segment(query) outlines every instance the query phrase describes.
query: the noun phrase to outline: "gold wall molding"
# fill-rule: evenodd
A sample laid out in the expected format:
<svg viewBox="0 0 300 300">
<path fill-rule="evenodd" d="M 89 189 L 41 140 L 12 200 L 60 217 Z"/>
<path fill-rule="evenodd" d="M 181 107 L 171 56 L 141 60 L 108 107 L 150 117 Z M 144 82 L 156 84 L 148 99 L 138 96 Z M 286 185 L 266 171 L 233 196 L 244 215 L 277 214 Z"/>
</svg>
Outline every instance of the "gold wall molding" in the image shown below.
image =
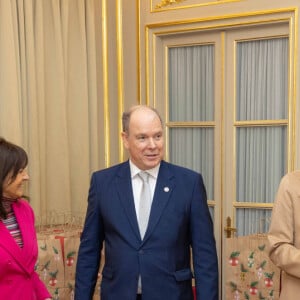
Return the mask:
<svg viewBox="0 0 300 300">
<path fill-rule="evenodd" d="M 110 166 L 110 152 L 111 154 L 110 147 L 110 121 L 109 106 L 110 108 L 109 101 L 109 81 L 108 50 L 108 13 L 107 0 L 103 1 L 102 2 L 102 56 L 103 68 L 102 72 L 103 78 L 103 94 L 104 124 L 104 129 L 105 151 L 105 157 L 104 159 L 105 163 L 105 167 Z"/>
<path fill-rule="evenodd" d="M 159 29 L 171 27 L 175 27 L 187 25 L 197 24 L 197 29 L 196 30 L 205 29 L 199 26 L 198 25 L 207 22 L 211 23 L 219 21 L 232 21 L 231 23 L 225 23 L 216 25 L 208 26 L 207 28 L 235 27 L 236 26 L 257 23 L 257 24 L 269 22 L 270 23 L 286 21 L 288 19 L 285 17 L 279 17 L 276 15 L 287 13 L 294 13 L 296 20 L 298 17 L 298 7 L 288 7 L 285 8 L 266 10 L 251 12 L 246 12 L 235 14 L 212 16 L 184 19 L 179 21 L 177 20 L 165 22 L 161 22 L 149 23 L 145 25 L 146 29 Z M 187 31 L 192 30 L 188 28 L 180 31 L 180 29 L 174 29 L 172 33 Z M 262 20 L 252 21 L 251 19 L 257 17 L 262 17 Z M 266 22 L 264 16 L 275 16 L 268 19 Z M 233 21 L 242 19 L 249 19 L 249 21 Z M 168 34 L 166 32 L 159 34 Z"/>
<path fill-rule="evenodd" d="M 187 0 L 162 0 L 160 3 L 155 6 L 155 9 L 160 9 L 167 6 L 179 3 L 186 1 Z"/>
<path fill-rule="evenodd" d="M 203 0 L 199 3 L 194 3 L 183 5 L 179 5 L 173 6 L 173 4 L 179 4 L 179 3 L 187 1 L 188 0 L 163 0 L 159 3 L 154 6 L 153 0 L 151 0 L 151 12 L 159 12 L 171 10 L 186 9 L 199 7 L 222 4 L 230 2 L 230 3 L 235 2 L 239 2 L 244 1 L 246 0 Z"/>
<path fill-rule="evenodd" d="M 123 44 L 123 32 L 122 27 L 123 23 L 122 12 L 122 2 L 121 0 L 117 0 L 116 3 L 116 13 L 117 19 L 116 17 L 117 33 L 117 53 L 118 75 L 118 131 L 122 133 L 122 124 L 121 120 L 122 114 L 124 107 L 124 80 L 123 76 L 124 72 L 124 65 L 123 48 L 122 50 Z M 124 149 L 123 144 L 121 139 L 119 139 L 119 161 L 123 161 L 124 159 Z"/>
</svg>

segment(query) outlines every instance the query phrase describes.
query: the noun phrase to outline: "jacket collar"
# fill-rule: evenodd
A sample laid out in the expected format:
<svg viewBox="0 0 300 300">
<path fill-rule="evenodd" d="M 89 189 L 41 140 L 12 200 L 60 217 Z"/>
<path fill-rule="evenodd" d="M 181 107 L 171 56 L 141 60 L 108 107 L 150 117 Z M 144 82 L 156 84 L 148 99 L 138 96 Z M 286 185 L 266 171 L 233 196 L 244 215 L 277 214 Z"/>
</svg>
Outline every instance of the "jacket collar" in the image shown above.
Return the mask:
<svg viewBox="0 0 300 300">
<path fill-rule="evenodd" d="M 28 214 L 28 212 L 19 201 L 13 204 L 13 208 L 22 236 L 23 241 L 25 241 L 22 248 L 20 248 L 2 221 L 0 221 L 0 233 L 1 237 L 0 241 L 0 245 L 15 261 L 26 273 L 31 273 L 30 269 L 28 265 L 28 261 L 25 259 L 28 257 L 27 252 L 31 252 L 34 245 L 33 243 L 37 241 L 32 237 L 32 226 L 28 223 L 33 219 Z"/>
<path fill-rule="evenodd" d="M 169 169 L 169 164 L 164 161 L 162 161 L 160 165 L 156 186 L 154 193 L 148 227 L 144 238 L 142 242 L 143 243 L 147 240 L 153 231 L 159 220 L 169 200 L 173 190 L 175 186 L 174 176 Z M 128 218 L 128 220 L 134 233 L 139 240 L 141 240 L 135 208 L 134 204 L 132 187 L 130 170 L 129 161 L 128 161 L 121 165 L 118 174 L 117 183 L 116 185 L 121 203 Z"/>
</svg>

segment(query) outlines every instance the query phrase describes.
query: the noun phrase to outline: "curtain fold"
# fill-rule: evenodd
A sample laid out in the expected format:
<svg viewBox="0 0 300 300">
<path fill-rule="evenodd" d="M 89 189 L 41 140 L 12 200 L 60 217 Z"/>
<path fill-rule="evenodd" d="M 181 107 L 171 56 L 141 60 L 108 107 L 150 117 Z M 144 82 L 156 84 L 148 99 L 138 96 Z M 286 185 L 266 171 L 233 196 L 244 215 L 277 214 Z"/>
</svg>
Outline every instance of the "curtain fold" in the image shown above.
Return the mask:
<svg viewBox="0 0 300 300">
<path fill-rule="evenodd" d="M 99 117 L 97 97 L 97 65 L 96 60 L 97 50 L 96 35 L 101 33 L 95 22 L 96 5 L 94 0 L 50 0 L 44 1 L 34 0 L 12 1 L 0 0 L 0 65 L 0 96 L 1 100 L 0 119 L 0 135 L 7 139 L 24 147 L 29 155 L 29 170 L 30 180 L 28 193 L 37 216 L 56 211 L 60 213 L 64 212 L 83 213 L 85 208 L 91 170 L 98 169 L 99 153 L 97 146 Z"/>
</svg>

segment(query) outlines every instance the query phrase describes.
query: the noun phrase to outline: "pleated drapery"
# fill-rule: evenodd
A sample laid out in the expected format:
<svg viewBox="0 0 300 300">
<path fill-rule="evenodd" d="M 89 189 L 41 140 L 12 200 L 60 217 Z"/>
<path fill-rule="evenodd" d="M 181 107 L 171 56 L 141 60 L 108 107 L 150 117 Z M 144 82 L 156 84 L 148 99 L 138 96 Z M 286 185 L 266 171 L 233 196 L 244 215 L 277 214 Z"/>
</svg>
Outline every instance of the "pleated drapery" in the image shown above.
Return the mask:
<svg viewBox="0 0 300 300">
<path fill-rule="evenodd" d="M 99 146 L 99 105 L 97 101 L 97 36 L 101 29 L 96 26 L 94 0 L 49 0 L 45 1 L 35 0 L 12 1 L 0 0 L 0 103 L 0 135 L 9 140 L 22 146 L 27 150 L 29 157 L 28 169 L 30 177 L 28 193 L 37 216 L 44 216 L 50 212 L 83 212 L 85 208 L 91 170 L 98 168 Z"/>
</svg>

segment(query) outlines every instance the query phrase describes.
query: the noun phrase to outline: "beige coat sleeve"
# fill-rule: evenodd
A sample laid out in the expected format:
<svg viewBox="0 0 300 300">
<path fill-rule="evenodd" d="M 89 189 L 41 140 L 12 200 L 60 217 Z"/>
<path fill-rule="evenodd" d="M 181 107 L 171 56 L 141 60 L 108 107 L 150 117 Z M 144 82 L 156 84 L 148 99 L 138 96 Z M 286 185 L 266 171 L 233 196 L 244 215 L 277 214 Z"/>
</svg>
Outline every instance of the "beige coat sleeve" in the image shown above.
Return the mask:
<svg viewBox="0 0 300 300">
<path fill-rule="evenodd" d="M 274 205 L 270 227 L 268 235 L 269 247 L 269 255 L 274 264 L 290 275 L 300 278 L 300 172 L 298 171 L 285 175 L 282 179 L 279 187 Z"/>
</svg>

